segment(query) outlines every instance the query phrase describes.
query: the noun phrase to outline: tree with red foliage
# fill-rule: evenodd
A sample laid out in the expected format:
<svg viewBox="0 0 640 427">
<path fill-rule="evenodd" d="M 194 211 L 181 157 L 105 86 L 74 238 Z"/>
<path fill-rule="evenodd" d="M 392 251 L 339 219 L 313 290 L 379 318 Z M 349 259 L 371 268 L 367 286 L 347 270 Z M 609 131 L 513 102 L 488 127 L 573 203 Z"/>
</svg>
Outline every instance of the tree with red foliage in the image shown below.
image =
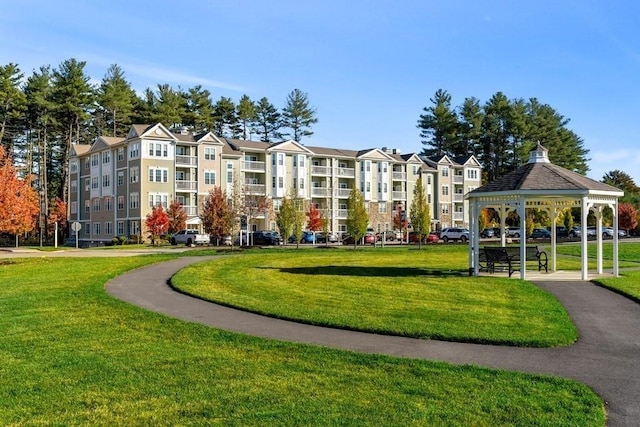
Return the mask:
<svg viewBox="0 0 640 427">
<path fill-rule="evenodd" d="M 216 238 L 218 245 L 221 239 L 225 236 L 231 235 L 236 216 L 228 199 L 226 194 L 220 187 L 216 186 L 210 190 L 204 202 L 202 212 L 200 216 L 203 226 L 205 232 Z"/>
<path fill-rule="evenodd" d="M 56 232 L 57 228 L 58 233 L 64 236 L 67 223 L 67 206 L 65 202 L 60 198 L 56 198 L 53 203 L 53 205 L 50 209 L 49 214 L 47 218 L 48 230 L 47 230 L 49 235 Z M 56 229 L 56 222 L 58 226 Z"/>
<path fill-rule="evenodd" d="M 318 231 L 322 229 L 323 225 L 321 212 L 316 208 L 315 204 L 311 203 L 309 209 L 306 214 L 307 218 L 307 228 L 312 231 Z"/>
<path fill-rule="evenodd" d="M 155 246 L 156 241 L 159 241 L 161 235 L 166 234 L 168 230 L 169 226 L 169 218 L 160 203 L 152 208 L 152 212 L 147 215 L 146 219 L 145 224 L 151 237 L 152 245 Z"/>
<path fill-rule="evenodd" d="M 629 231 L 635 230 L 638 225 L 638 212 L 632 204 L 628 203 L 620 203 L 618 206 L 618 223 L 620 228 Z"/>
<path fill-rule="evenodd" d="M 30 179 L 20 179 L 12 162 L 12 158 L 7 154 L 2 146 L 0 146 L 0 233 L 7 233 L 15 235 L 28 232 L 34 229 L 36 224 L 38 214 L 40 210 L 37 192 L 32 188 Z"/>
<path fill-rule="evenodd" d="M 181 203 L 174 199 L 168 207 L 167 212 L 168 218 L 169 220 L 168 233 L 172 234 L 185 229 L 186 225 L 187 215 Z"/>
</svg>

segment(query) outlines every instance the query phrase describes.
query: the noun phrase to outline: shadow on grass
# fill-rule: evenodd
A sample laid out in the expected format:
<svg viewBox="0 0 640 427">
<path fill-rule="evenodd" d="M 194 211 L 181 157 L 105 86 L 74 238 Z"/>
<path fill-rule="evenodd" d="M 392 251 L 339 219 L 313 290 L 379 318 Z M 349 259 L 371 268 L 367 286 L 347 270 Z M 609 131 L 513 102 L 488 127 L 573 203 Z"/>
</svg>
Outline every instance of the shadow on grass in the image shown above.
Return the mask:
<svg viewBox="0 0 640 427">
<path fill-rule="evenodd" d="M 421 268 L 397 267 L 371 267 L 349 266 L 330 266 L 300 267 L 282 268 L 276 269 L 281 272 L 292 274 L 317 275 L 351 276 L 362 277 L 418 277 L 422 276 L 443 277 L 457 277 L 468 276 L 467 271 L 453 270 L 444 270 Z M 268 267 L 261 267 L 259 268 L 272 269 Z"/>
</svg>

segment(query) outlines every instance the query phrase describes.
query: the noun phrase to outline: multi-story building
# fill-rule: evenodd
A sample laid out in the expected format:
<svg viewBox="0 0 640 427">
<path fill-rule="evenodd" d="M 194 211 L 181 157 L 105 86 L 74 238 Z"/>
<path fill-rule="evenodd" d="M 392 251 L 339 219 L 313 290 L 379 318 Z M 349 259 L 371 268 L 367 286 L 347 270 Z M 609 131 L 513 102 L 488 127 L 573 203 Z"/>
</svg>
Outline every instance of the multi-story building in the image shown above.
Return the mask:
<svg viewBox="0 0 640 427">
<path fill-rule="evenodd" d="M 358 188 L 363 195 L 369 215 L 370 227 L 377 231 L 394 230 L 394 216 L 408 217 L 417 180 L 422 177 L 427 200 L 431 207 L 433 227 L 466 226 L 468 222 L 463 194 L 480 185 L 481 167 L 474 157 L 455 162 L 446 156 L 436 159 L 422 158 L 416 154 L 401 154 L 396 150 L 374 148 L 360 151 L 308 146 L 292 140 L 274 143 L 228 139 L 209 133 L 194 135 L 183 129 L 173 132 L 161 124 L 149 125 L 133 125 L 125 138 L 100 137 L 91 145 L 73 145 L 69 162 L 69 221 L 81 223 L 78 238 L 83 241 L 111 241 L 115 236 L 147 237 L 144 222 L 152 207 L 159 204 L 166 208 L 174 199 L 180 202 L 188 216 L 188 228 L 200 228 L 199 211 L 208 192 L 218 185 L 229 194 L 241 193 L 245 196 L 257 196 L 270 200 L 270 209 L 256 213 L 247 224 L 248 229 L 276 229 L 275 217 L 284 197 L 295 195 L 314 205 L 329 222 L 329 228 L 334 232 L 346 232 L 347 202 L 353 188 Z"/>
</svg>

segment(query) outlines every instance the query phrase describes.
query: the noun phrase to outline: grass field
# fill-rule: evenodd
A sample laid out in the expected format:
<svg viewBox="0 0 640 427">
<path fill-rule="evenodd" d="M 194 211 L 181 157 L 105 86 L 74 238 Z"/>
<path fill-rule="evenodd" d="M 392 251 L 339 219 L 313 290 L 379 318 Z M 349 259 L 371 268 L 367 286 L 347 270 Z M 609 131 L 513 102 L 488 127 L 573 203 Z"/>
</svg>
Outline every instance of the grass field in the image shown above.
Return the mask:
<svg viewBox="0 0 640 427">
<path fill-rule="evenodd" d="M 362 250 L 276 250 L 247 253 L 240 257 L 228 257 L 182 270 L 172 280 L 173 285 L 183 291 L 206 299 L 276 317 L 349 329 L 414 337 L 470 342 L 542 347 L 571 344 L 577 339 L 577 333 L 564 309 L 555 298 L 526 281 L 495 277 L 469 277 L 465 266 L 467 254 L 462 246 L 441 245 L 427 250 L 413 250 L 406 247 Z"/>
<path fill-rule="evenodd" d="M 104 291 L 105 281 L 127 270 L 171 257 L 166 255 L 115 258 L 49 258 L 0 260 L 0 392 L 0 425 L 312 425 L 316 426 L 353 425 L 536 425 L 604 426 L 603 404 L 588 387 L 567 380 L 468 367 L 360 354 L 254 338 L 175 320 L 128 305 L 109 297 Z"/>
</svg>

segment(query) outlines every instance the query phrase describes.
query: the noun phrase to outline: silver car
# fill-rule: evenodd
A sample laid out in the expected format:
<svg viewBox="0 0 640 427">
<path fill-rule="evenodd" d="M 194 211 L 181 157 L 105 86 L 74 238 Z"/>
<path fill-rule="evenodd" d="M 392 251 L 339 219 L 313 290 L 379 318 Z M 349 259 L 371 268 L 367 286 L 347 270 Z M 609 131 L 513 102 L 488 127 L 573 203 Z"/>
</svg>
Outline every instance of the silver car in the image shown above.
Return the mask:
<svg viewBox="0 0 640 427">
<path fill-rule="evenodd" d="M 445 243 L 451 241 L 456 241 L 467 242 L 469 239 L 469 230 L 465 228 L 446 228 L 442 230 L 440 235 L 440 239 L 444 241 Z"/>
</svg>

